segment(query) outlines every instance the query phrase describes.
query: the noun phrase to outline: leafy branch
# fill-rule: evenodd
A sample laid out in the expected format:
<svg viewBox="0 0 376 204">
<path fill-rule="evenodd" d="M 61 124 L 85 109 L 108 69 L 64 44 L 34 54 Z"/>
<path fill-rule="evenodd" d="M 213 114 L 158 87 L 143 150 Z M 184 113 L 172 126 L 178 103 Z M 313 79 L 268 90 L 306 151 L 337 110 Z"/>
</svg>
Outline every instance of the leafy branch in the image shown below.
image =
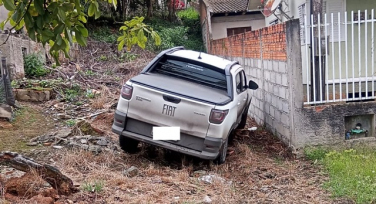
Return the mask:
<svg viewBox="0 0 376 204">
<path fill-rule="evenodd" d="M 136 44 L 144 50 L 147 42 L 147 36 L 149 37 L 150 37 L 154 40 L 156 45 L 160 45 L 161 43 L 161 39 L 159 35 L 150 27 L 144 23 L 143 24 L 144 17 L 136 17 L 132 19 L 132 20 L 124 22 L 124 26 L 121 26 L 119 30 L 122 31 L 122 35 L 117 39 L 118 43 L 119 41 L 118 48 L 119 51 L 123 49 L 123 48 L 125 44 L 127 48 L 127 52 L 131 50 L 132 46 Z M 147 35 L 145 37 L 145 32 Z"/>
<path fill-rule="evenodd" d="M 11 30 L 15 29 L 20 30 L 25 27 L 28 36 L 33 40 L 44 45 L 48 44 L 50 47 L 50 53 L 59 66 L 59 57 L 60 53 L 64 53 L 65 57 L 69 58 L 70 44 L 77 43 L 82 46 L 87 46 L 88 31 L 84 25 L 87 21 L 87 17 L 99 18 L 101 14 L 99 8 L 99 1 L 102 1 L 111 4 L 116 10 L 117 4 L 117 0 L 86 0 L 83 5 L 79 0 L 61 0 L 57 1 L 37 0 L 0 0 L 0 6 L 4 6 L 9 11 L 8 18 L 0 23 L 0 29 L 4 30 L 5 24 L 9 22 L 12 26 Z M 136 44 L 144 49 L 149 36 L 155 40 L 155 44 L 159 45 L 161 40 L 157 33 L 148 26 L 143 23 L 143 17 L 135 17 L 134 19 L 124 22 L 124 26 L 119 29 L 123 31 L 123 38 L 119 40 L 119 51 L 126 45 L 129 51 L 132 46 Z M 87 13 L 84 12 L 84 5 L 89 4 Z"/>
</svg>

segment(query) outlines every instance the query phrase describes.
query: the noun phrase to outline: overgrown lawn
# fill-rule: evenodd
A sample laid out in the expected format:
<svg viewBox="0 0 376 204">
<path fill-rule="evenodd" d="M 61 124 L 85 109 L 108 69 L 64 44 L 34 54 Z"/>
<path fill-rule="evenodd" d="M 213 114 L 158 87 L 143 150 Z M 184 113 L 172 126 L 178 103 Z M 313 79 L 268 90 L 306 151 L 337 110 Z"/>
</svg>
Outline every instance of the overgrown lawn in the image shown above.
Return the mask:
<svg viewBox="0 0 376 204">
<path fill-rule="evenodd" d="M 376 201 L 376 150 L 369 148 L 361 148 L 342 150 L 329 150 L 322 148 L 315 149 L 306 149 L 305 153 L 308 158 L 319 162 L 324 166 L 325 170 L 329 175 L 330 180 L 324 183 L 324 187 L 330 191 L 334 197 L 347 197 L 357 202 L 355 203 L 372 203 Z"/>
</svg>

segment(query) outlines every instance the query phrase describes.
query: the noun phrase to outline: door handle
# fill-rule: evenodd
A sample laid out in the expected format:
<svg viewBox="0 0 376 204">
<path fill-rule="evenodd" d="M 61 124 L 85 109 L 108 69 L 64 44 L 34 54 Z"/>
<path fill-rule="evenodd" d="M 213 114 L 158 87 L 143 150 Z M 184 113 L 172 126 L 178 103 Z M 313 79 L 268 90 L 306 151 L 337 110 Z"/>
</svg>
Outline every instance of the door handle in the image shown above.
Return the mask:
<svg viewBox="0 0 376 204">
<path fill-rule="evenodd" d="M 163 99 L 166 101 L 167 101 L 177 104 L 181 102 L 181 99 L 177 98 L 171 96 L 163 95 Z"/>
</svg>

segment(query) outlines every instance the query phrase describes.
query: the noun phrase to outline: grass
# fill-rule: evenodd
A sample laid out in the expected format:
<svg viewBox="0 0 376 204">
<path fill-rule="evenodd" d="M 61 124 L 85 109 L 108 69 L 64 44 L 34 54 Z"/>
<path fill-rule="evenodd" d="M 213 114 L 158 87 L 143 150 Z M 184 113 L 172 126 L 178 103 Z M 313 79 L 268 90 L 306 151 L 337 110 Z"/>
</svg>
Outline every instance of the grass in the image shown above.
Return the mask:
<svg viewBox="0 0 376 204">
<path fill-rule="evenodd" d="M 324 183 L 324 187 L 330 191 L 334 197 L 344 197 L 352 199 L 357 203 L 372 203 L 376 201 L 376 151 L 369 148 L 360 148 L 344 150 L 334 150 L 330 151 L 323 148 L 312 149 L 312 148 L 305 151 L 307 157 L 312 160 L 319 161 L 324 166 L 325 170 L 329 175 L 329 181 Z"/>
<path fill-rule="evenodd" d="M 21 109 L 16 110 L 15 115 L 15 119 L 11 123 L 13 127 L 9 129 L 0 129 L 0 150 L 2 151 L 4 150 L 20 152 L 21 151 L 33 148 L 28 146 L 25 144 L 32 138 L 46 133 L 55 127 L 52 122 L 49 122 L 48 118 L 44 115 L 40 113 L 40 110 L 32 107 L 25 106 Z"/>
<path fill-rule="evenodd" d="M 68 127 L 72 127 L 76 124 L 76 120 L 72 119 L 68 119 L 70 120 L 65 121 L 65 123 Z"/>
<path fill-rule="evenodd" d="M 85 191 L 90 192 L 101 193 L 99 192 L 103 191 L 103 185 L 104 187 L 103 181 L 96 181 L 92 183 L 88 182 L 84 182 L 83 186 L 82 184 L 82 189 Z"/>
</svg>

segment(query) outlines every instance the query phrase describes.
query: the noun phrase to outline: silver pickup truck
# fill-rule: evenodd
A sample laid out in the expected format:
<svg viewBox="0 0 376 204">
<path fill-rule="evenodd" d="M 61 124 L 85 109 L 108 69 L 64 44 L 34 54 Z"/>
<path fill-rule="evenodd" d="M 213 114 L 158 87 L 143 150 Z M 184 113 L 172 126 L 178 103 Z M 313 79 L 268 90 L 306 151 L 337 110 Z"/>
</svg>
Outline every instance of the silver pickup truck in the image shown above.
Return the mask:
<svg viewBox="0 0 376 204">
<path fill-rule="evenodd" d="M 139 141 L 208 160 L 213 160 L 218 164 L 224 163 L 226 158 L 228 142 L 234 129 L 245 127 L 248 110 L 251 100 L 251 96 L 248 89 L 257 89 L 258 85 L 252 81 L 248 82 L 244 70 L 238 63 L 208 54 L 184 49 L 184 47 L 177 47 L 161 52 L 142 70 L 140 74 L 130 79 L 123 85 L 114 118 L 112 131 L 119 135 L 119 142 L 122 149 L 130 153 L 137 151 Z M 153 140 L 153 127 L 180 127 L 180 140 Z"/>
</svg>

